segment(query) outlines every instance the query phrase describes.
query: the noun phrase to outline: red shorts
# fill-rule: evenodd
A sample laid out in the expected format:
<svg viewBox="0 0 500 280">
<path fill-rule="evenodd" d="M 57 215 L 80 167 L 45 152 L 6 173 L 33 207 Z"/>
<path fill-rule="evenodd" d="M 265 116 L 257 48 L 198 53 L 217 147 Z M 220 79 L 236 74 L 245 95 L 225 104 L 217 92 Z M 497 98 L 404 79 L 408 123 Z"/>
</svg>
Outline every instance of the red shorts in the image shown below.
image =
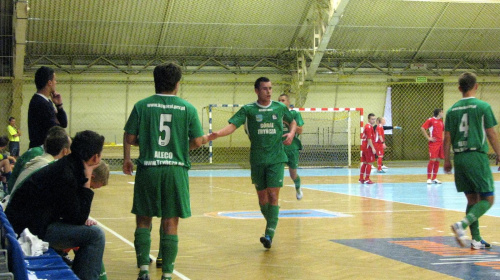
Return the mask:
<svg viewBox="0 0 500 280">
<path fill-rule="evenodd" d="M 361 162 L 371 163 L 375 161 L 375 157 L 371 149 L 372 148 L 367 148 L 366 150 L 362 150 L 361 155 Z"/>
<path fill-rule="evenodd" d="M 441 142 L 430 142 L 429 145 L 429 158 L 432 159 L 437 158 L 444 159 L 444 154 L 443 143 Z"/>
<path fill-rule="evenodd" d="M 384 143 L 376 143 L 374 144 L 375 148 L 377 157 L 378 156 L 384 156 L 384 149 L 383 147 Z"/>
</svg>

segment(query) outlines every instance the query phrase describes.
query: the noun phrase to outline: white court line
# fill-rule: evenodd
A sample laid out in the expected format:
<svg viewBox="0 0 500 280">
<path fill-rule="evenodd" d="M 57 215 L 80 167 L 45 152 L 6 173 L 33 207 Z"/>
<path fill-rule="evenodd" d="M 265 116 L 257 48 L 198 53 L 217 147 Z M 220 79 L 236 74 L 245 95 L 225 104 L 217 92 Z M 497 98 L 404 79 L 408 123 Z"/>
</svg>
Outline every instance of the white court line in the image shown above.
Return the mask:
<svg viewBox="0 0 500 280">
<path fill-rule="evenodd" d="M 98 225 L 117 237 L 118 238 L 127 244 L 134 248 L 134 244 L 116 232 L 108 227 L 104 225 L 100 222 L 96 220 L 98 223 Z M 190 280 L 190 278 L 175 270 L 172 272 L 179 277 L 184 280 Z M 150 254 L 149 257 L 155 262 L 157 258 Z M 91 218 L 90 215 L 89 218 Z"/>
</svg>

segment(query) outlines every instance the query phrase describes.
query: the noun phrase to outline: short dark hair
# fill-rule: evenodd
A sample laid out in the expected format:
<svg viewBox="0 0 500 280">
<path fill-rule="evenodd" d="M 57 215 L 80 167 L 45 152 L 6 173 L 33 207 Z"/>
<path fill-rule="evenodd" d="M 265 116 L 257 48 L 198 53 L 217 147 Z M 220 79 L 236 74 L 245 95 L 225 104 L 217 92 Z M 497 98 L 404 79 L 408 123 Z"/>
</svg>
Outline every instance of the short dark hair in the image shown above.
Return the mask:
<svg viewBox="0 0 500 280">
<path fill-rule="evenodd" d="M 13 120 L 15 120 L 15 118 L 11 116 L 12 117 L 9 117 L 8 121 L 11 122 Z"/>
<path fill-rule="evenodd" d="M 477 78 L 475 74 L 470 72 L 465 72 L 459 76 L 459 87 L 462 93 L 465 93 L 472 89 L 475 85 L 477 81 Z"/>
<path fill-rule="evenodd" d="M 59 126 L 55 126 L 51 128 L 50 128 L 47 134 L 47 136 L 44 142 L 44 151 L 53 156 L 55 156 L 59 154 L 63 148 L 70 148 L 70 144 L 69 137 L 64 128 L 63 128 Z"/>
<path fill-rule="evenodd" d="M 368 120 L 372 117 L 376 116 L 375 115 L 374 113 L 369 113 L 368 116 Z"/>
<path fill-rule="evenodd" d="M 288 94 L 284 93 L 278 96 L 281 97 L 283 96 L 287 98 L 288 101 L 290 99 Z"/>
<path fill-rule="evenodd" d="M 174 63 L 170 63 L 166 64 L 162 64 L 155 67 L 154 72 L 154 77 L 155 87 L 156 93 L 167 92 L 171 92 L 176 89 L 176 85 L 180 80 L 182 76 L 182 72 L 181 67 Z"/>
<path fill-rule="evenodd" d="M 1 136 L 0 139 L 0 148 L 7 146 L 7 145 L 9 142 L 9 140 L 7 136 Z"/>
<path fill-rule="evenodd" d="M 97 154 L 101 154 L 103 147 L 105 137 L 93 131 L 86 130 L 77 133 L 73 139 L 71 146 L 71 154 L 75 155 L 79 158 L 84 161 L 88 161 L 93 156 Z"/>
<path fill-rule="evenodd" d="M 37 90 L 41 90 L 42 89 L 47 85 L 48 81 L 53 79 L 54 75 L 54 71 L 51 67 L 42 66 L 36 71 L 35 76 L 35 83 Z"/>
<path fill-rule="evenodd" d="M 270 79 L 266 77 L 259 77 L 255 82 L 254 87 L 255 89 L 259 89 L 260 87 L 261 82 L 270 82 Z"/>
<path fill-rule="evenodd" d="M 438 114 L 444 110 L 440 108 L 436 108 L 437 109 L 434 109 L 433 113 L 435 118 L 436 117 L 438 117 L 436 116 L 440 115 Z"/>
</svg>

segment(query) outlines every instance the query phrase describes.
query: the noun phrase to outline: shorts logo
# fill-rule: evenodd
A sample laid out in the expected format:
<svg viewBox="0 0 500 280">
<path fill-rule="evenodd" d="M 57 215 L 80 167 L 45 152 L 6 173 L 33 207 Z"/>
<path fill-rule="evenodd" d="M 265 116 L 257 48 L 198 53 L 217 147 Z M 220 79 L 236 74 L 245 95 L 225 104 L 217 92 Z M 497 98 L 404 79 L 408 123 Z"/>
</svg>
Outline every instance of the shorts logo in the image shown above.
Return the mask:
<svg viewBox="0 0 500 280">
<path fill-rule="evenodd" d="M 263 120 L 263 115 L 259 114 L 257 115 L 256 116 L 256 121 L 258 122 L 262 122 Z"/>
<path fill-rule="evenodd" d="M 277 115 L 273 114 L 272 117 L 273 120 L 277 120 Z"/>
</svg>

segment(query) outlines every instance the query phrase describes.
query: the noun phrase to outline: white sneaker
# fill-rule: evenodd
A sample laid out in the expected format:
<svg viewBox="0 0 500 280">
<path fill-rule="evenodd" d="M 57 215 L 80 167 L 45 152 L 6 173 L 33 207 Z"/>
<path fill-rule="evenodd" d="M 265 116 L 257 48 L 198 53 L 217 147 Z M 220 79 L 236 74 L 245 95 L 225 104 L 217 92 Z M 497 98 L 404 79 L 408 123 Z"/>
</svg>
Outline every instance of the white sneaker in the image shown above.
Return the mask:
<svg viewBox="0 0 500 280">
<path fill-rule="evenodd" d="M 387 169 L 389 168 L 384 165 L 382 165 L 382 169 Z"/>
<path fill-rule="evenodd" d="M 491 248 L 491 244 L 490 244 L 483 240 L 479 241 L 472 240 L 471 245 L 471 249 L 477 250 Z"/>
<path fill-rule="evenodd" d="M 465 238 L 466 240 L 465 232 L 462 226 L 462 224 L 461 222 L 457 222 L 452 225 L 451 228 L 455 235 L 455 238 L 457 242 L 461 247 L 465 247 Z"/>
<path fill-rule="evenodd" d="M 297 200 L 301 200 L 303 197 L 303 193 L 301 188 L 297 189 L 296 190 L 296 196 Z"/>
<path fill-rule="evenodd" d="M 432 184 L 432 180 L 431 179 L 427 179 L 427 184 Z"/>
<path fill-rule="evenodd" d="M 442 182 L 437 179 L 435 179 L 431 181 L 433 182 L 431 183 L 437 184 L 441 184 Z"/>
</svg>

